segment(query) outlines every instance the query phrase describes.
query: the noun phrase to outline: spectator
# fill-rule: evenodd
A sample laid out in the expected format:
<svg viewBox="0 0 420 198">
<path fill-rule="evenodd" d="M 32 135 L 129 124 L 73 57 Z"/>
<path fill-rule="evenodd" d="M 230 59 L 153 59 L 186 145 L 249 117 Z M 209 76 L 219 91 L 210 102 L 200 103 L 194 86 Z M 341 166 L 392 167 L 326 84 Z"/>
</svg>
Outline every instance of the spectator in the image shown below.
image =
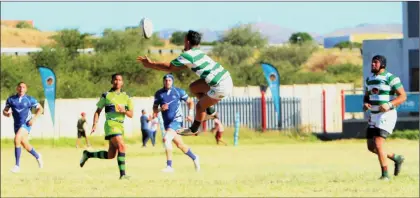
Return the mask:
<svg viewBox="0 0 420 198">
<path fill-rule="evenodd" d="M 142 115 L 140 119 L 141 123 L 142 138 L 143 146 L 144 147 L 146 147 L 146 144 L 149 139 L 152 136 L 151 131 L 149 127 L 149 122 L 151 119 L 151 117 L 147 115 L 147 113 L 143 108 L 142 113 Z"/>
<path fill-rule="evenodd" d="M 78 119 L 77 126 L 77 131 L 78 129 L 77 137 L 78 135 L 76 142 L 76 148 L 79 148 L 80 140 L 81 137 L 84 137 L 86 142 L 87 146 L 90 147 L 90 144 L 86 135 L 87 124 L 86 120 L 86 116 L 84 112 L 81 113 L 81 118 Z"/>
<path fill-rule="evenodd" d="M 155 119 L 151 118 L 153 119 L 149 122 L 150 125 L 149 126 L 151 133 L 150 139 L 151 139 L 153 147 L 154 145 L 155 147 L 156 138 L 155 140 L 156 136 L 157 128 L 159 123 L 158 118 L 153 118 Z"/>
</svg>

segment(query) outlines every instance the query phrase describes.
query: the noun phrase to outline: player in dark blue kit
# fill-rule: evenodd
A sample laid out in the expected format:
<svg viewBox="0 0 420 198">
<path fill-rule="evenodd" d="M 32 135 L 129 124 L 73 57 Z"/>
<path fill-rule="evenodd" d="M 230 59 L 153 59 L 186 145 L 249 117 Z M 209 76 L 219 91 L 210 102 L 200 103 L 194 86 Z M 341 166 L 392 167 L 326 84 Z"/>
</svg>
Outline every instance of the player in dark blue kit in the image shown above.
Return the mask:
<svg viewBox="0 0 420 198">
<path fill-rule="evenodd" d="M 27 85 L 23 82 L 19 82 L 16 89 L 17 94 L 11 96 L 7 98 L 5 107 L 3 111 L 3 115 L 7 117 L 13 116 L 14 121 L 14 125 L 15 139 L 14 137 L 16 163 L 14 167 L 11 171 L 15 173 L 20 172 L 20 164 L 21 146 L 22 146 L 37 159 L 38 164 L 41 169 L 43 167 L 43 163 L 41 155 L 35 151 L 35 150 L 29 143 L 28 136 L 30 132 L 31 128 L 35 121 L 42 113 L 43 109 L 36 99 L 30 96 L 26 95 Z M 36 114 L 33 116 L 31 112 L 31 108 L 36 108 Z M 12 112 L 9 112 L 11 108 Z"/>
<path fill-rule="evenodd" d="M 191 152 L 191 149 L 187 145 L 183 143 L 181 136 L 177 134 L 176 130 L 182 129 L 183 116 L 181 112 L 181 102 L 183 101 L 188 104 L 189 114 L 186 119 L 191 122 L 193 119 L 194 109 L 193 111 L 194 104 L 193 100 L 189 98 L 185 90 L 172 86 L 174 81 L 173 75 L 168 74 L 163 77 L 164 87 L 156 92 L 154 102 L 153 109 L 154 113 L 153 117 L 156 118 L 159 111 L 161 111 L 165 129 L 165 134 L 163 139 L 165 147 L 167 160 L 167 166 L 161 171 L 166 172 L 173 172 L 174 170 L 172 167 L 172 142 L 174 142 L 179 149 L 180 149 L 193 160 L 196 171 L 200 171 L 199 157 Z"/>
</svg>

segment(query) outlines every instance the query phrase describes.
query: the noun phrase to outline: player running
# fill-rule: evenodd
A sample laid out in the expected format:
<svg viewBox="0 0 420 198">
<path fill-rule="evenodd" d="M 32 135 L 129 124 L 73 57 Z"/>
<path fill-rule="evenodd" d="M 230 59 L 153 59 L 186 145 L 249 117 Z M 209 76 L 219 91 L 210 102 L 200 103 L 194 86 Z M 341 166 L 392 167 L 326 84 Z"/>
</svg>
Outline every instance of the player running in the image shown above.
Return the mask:
<svg viewBox="0 0 420 198">
<path fill-rule="evenodd" d="M 189 98 L 186 92 L 182 89 L 173 86 L 174 78 L 172 74 L 168 74 L 163 77 L 163 81 L 164 87 L 156 92 L 154 98 L 153 110 L 154 112 L 153 117 L 156 118 L 158 113 L 161 111 L 164 124 L 165 132 L 163 139 L 163 143 L 164 142 L 167 160 L 166 167 L 161 171 L 166 172 L 173 172 L 174 170 L 172 166 L 172 142 L 174 142 L 179 149 L 193 160 L 195 167 L 196 171 L 200 171 L 199 156 L 193 154 L 191 150 L 182 140 L 181 136 L 176 133 L 177 130 L 181 129 L 182 126 L 183 116 L 181 112 L 181 100 L 187 103 L 189 111 L 189 115 L 187 117 L 187 121 L 192 121 L 193 110 L 194 104 L 191 98 Z M 161 109 L 159 110 L 159 105 Z"/>
<path fill-rule="evenodd" d="M 152 62 L 147 56 L 144 57 L 140 56 L 136 59 L 142 63 L 145 67 L 168 72 L 189 68 L 201 78 L 190 84 L 190 90 L 199 100 L 196 106 L 196 110 L 195 119 L 191 127 L 180 132 L 181 135 L 195 135 L 197 133 L 202 121 L 209 119 L 216 113 L 212 106 L 216 104 L 223 98 L 231 94 L 233 87 L 232 79 L 229 72 L 199 49 L 199 46 L 201 41 L 201 37 L 200 33 L 190 30 L 187 34 L 184 40 L 184 53 L 169 63 Z M 206 112 L 210 113 L 211 116 L 206 116 Z"/>
<path fill-rule="evenodd" d="M 217 113 L 214 117 L 213 122 L 214 120 L 214 126 L 211 130 L 214 135 L 215 132 L 215 138 L 218 145 L 221 143 L 227 146 L 227 143 L 222 139 L 222 135 L 224 131 L 224 127 L 219 118 Z"/>
<path fill-rule="evenodd" d="M 14 128 L 15 136 L 14 140 L 15 150 L 15 166 L 10 170 L 14 173 L 20 172 L 20 167 L 21 145 L 31 154 L 35 157 L 37 161 L 40 168 L 44 167 L 43 166 L 43 162 L 41 154 L 37 153 L 34 148 L 30 144 L 28 138 L 31 128 L 38 117 L 42 114 L 43 110 L 42 106 L 38 102 L 34 97 L 26 95 L 27 89 L 27 85 L 23 82 L 19 82 L 16 89 L 17 93 L 7 98 L 4 110 L 3 111 L 3 115 L 7 117 L 13 116 L 14 122 Z M 36 113 L 33 117 L 31 111 L 32 107 L 36 109 Z M 9 112 L 11 108 L 12 112 Z"/>
<path fill-rule="evenodd" d="M 91 152 L 84 150 L 80 161 L 80 165 L 82 168 L 89 158 L 112 159 L 118 154 L 117 160 L 120 173 L 120 179 L 126 179 L 130 178 L 126 175 L 125 158 L 126 148 L 123 137 L 124 133 L 124 123 L 125 115 L 132 119 L 133 113 L 133 103 L 131 97 L 124 92 L 122 92 L 123 78 L 121 74 L 113 74 L 111 83 L 114 85 L 109 91 L 102 94 L 98 103 L 97 104 L 97 109 L 94 115 L 94 119 L 91 133 L 94 133 L 96 129 L 99 116 L 103 108 L 105 107 L 106 120 L 104 125 L 105 139 L 109 141 L 109 147 L 108 151 Z"/>
<path fill-rule="evenodd" d="M 370 110 L 369 127 L 367 130 L 367 142 L 368 150 L 378 155 L 379 162 L 381 166 L 382 174 L 380 178 L 382 180 L 389 180 L 386 156 L 395 163 L 394 175 L 397 176 L 400 172 L 404 157 L 401 155 L 397 155 L 393 153 L 386 154 L 383 144 L 388 136 L 392 134 L 394 128 L 397 120 L 397 113 L 395 108 L 406 100 L 406 93 L 398 77 L 390 73 L 386 70 L 386 60 L 384 56 L 377 55 L 372 58 L 371 69 L 372 75 L 366 78 L 365 85 L 364 110 Z M 396 92 L 397 97 L 393 96 Z"/>
</svg>

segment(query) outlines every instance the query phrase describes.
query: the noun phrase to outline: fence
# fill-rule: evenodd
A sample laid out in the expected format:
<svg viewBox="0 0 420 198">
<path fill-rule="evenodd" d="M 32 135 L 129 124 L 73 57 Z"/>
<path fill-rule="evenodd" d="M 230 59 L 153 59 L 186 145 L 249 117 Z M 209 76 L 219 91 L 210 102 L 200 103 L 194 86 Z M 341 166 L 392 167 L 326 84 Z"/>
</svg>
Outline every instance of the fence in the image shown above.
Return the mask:
<svg viewBox="0 0 420 198">
<path fill-rule="evenodd" d="M 236 112 L 240 112 L 240 118 L 241 126 L 243 126 L 254 129 L 261 129 L 263 119 L 261 97 L 230 97 L 223 100 L 214 106 L 219 113 L 220 119 L 224 125 L 233 127 L 235 122 L 235 116 Z M 301 118 L 300 99 L 287 97 L 281 97 L 282 129 L 297 128 L 301 123 Z M 266 104 L 267 110 L 265 116 L 267 129 L 279 129 L 276 112 L 275 111 L 273 99 L 266 97 Z M 213 121 L 209 120 L 203 126 L 204 129 L 213 127 Z M 184 115 L 187 115 L 188 107 L 183 103 L 182 110 Z M 184 126 L 190 126 L 191 123 L 184 121 Z"/>
<path fill-rule="evenodd" d="M 75 137 L 77 129 L 76 124 L 81 112 L 86 112 L 87 120 L 90 127 L 96 106 L 97 99 L 58 99 L 56 102 L 56 125 L 53 127 L 48 106 L 45 102 L 44 106 L 45 110 L 43 115 L 37 121 L 33 127 L 31 133 L 32 137 L 50 138 L 53 137 L 57 138 L 62 137 Z M 227 126 L 234 126 L 235 112 L 240 112 L 241 125 L 247 127 L 257 129 L 261 128 L 261 122 L 262 118 L 261 109 L 261 98 L 255 97 L 231 97 L 223 100 L 215 106 L 218 112 L 220 112 L 221 121 Z M 124 125 L 126 131 L 126 135 L 130 136 L 134 133 L 140 133 L 140 119 L 141 110 L 144 109 L 148 112 L 152 112 L 153 98 L 133 98 L 134 106 L 134 114 L 132 119 L 126 118 Z M 291 128 L 299 126 L 300 122 L 300 99 L 285 97 L 282 101 L 283 128 Z M 13 126 L 13 119 L 1 116 L 1 138 L 10 138 L 14 137 Z M 277 128 L 277 124 L 275 117 L 274 105 L 271 99 L 267 98 L 267 123 L 269 129 L 273 129 Z M 103 135 L 103 125 L 105 120 L 103 111 L 99 119 L 97 131 L 94 135 Z M 213 122 L 209 120 L 204 127 L 205 129 L 213 126 Z M 184 103 L 182 107 L 184 115 L 187 115 L 187 108 Z M 184 126 L 188 126 L 191 124 L 184 121 Z M 0 108 L 4 108 L 4 100 Z"/>
</svg>

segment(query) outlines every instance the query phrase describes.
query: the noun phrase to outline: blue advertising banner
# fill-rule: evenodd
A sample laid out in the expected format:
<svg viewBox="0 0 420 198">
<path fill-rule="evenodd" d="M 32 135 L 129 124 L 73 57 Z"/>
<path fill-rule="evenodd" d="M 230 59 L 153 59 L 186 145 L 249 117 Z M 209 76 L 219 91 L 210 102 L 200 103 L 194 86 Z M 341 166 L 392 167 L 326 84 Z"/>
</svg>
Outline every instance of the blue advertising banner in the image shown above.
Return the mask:
<svg viewBox="0 0 420 198">
<path fill-rule="evenodd" d="M 357 94 L 353 95 L 346 95 L 345 98 L 345 112 L 351 113 L 362 112 L 363 112 L 363 99 L 364 95 L 360 94 Z M 397 107 L 397 111 L 400 112 L 419 112 L 419 93 L 407 93 L 407 99 L 404 103 Z"/>
<path fill-rule="evenodd" d="M 43 66 L 39 66 L 38 69 L 40 73 L 45 96 L 50 110 L 51 117 L 53 124 L 54 126 L 55 124 L 55 109 L 56 89 L 56 77 L 54 72 L 49 68 Z"/>
<path fill-rule="evenodd" d="M 281 126 L 281 118 L 280 93 L 280 76 L 277 69 L 272 65 L 267 63 L 262 63 L 261 62 L 264 75 L 267 81 L 267 83 L 270 88 L 275 108 L 277 114 L 278 124 L 280 128 Z"/>
</svg>

